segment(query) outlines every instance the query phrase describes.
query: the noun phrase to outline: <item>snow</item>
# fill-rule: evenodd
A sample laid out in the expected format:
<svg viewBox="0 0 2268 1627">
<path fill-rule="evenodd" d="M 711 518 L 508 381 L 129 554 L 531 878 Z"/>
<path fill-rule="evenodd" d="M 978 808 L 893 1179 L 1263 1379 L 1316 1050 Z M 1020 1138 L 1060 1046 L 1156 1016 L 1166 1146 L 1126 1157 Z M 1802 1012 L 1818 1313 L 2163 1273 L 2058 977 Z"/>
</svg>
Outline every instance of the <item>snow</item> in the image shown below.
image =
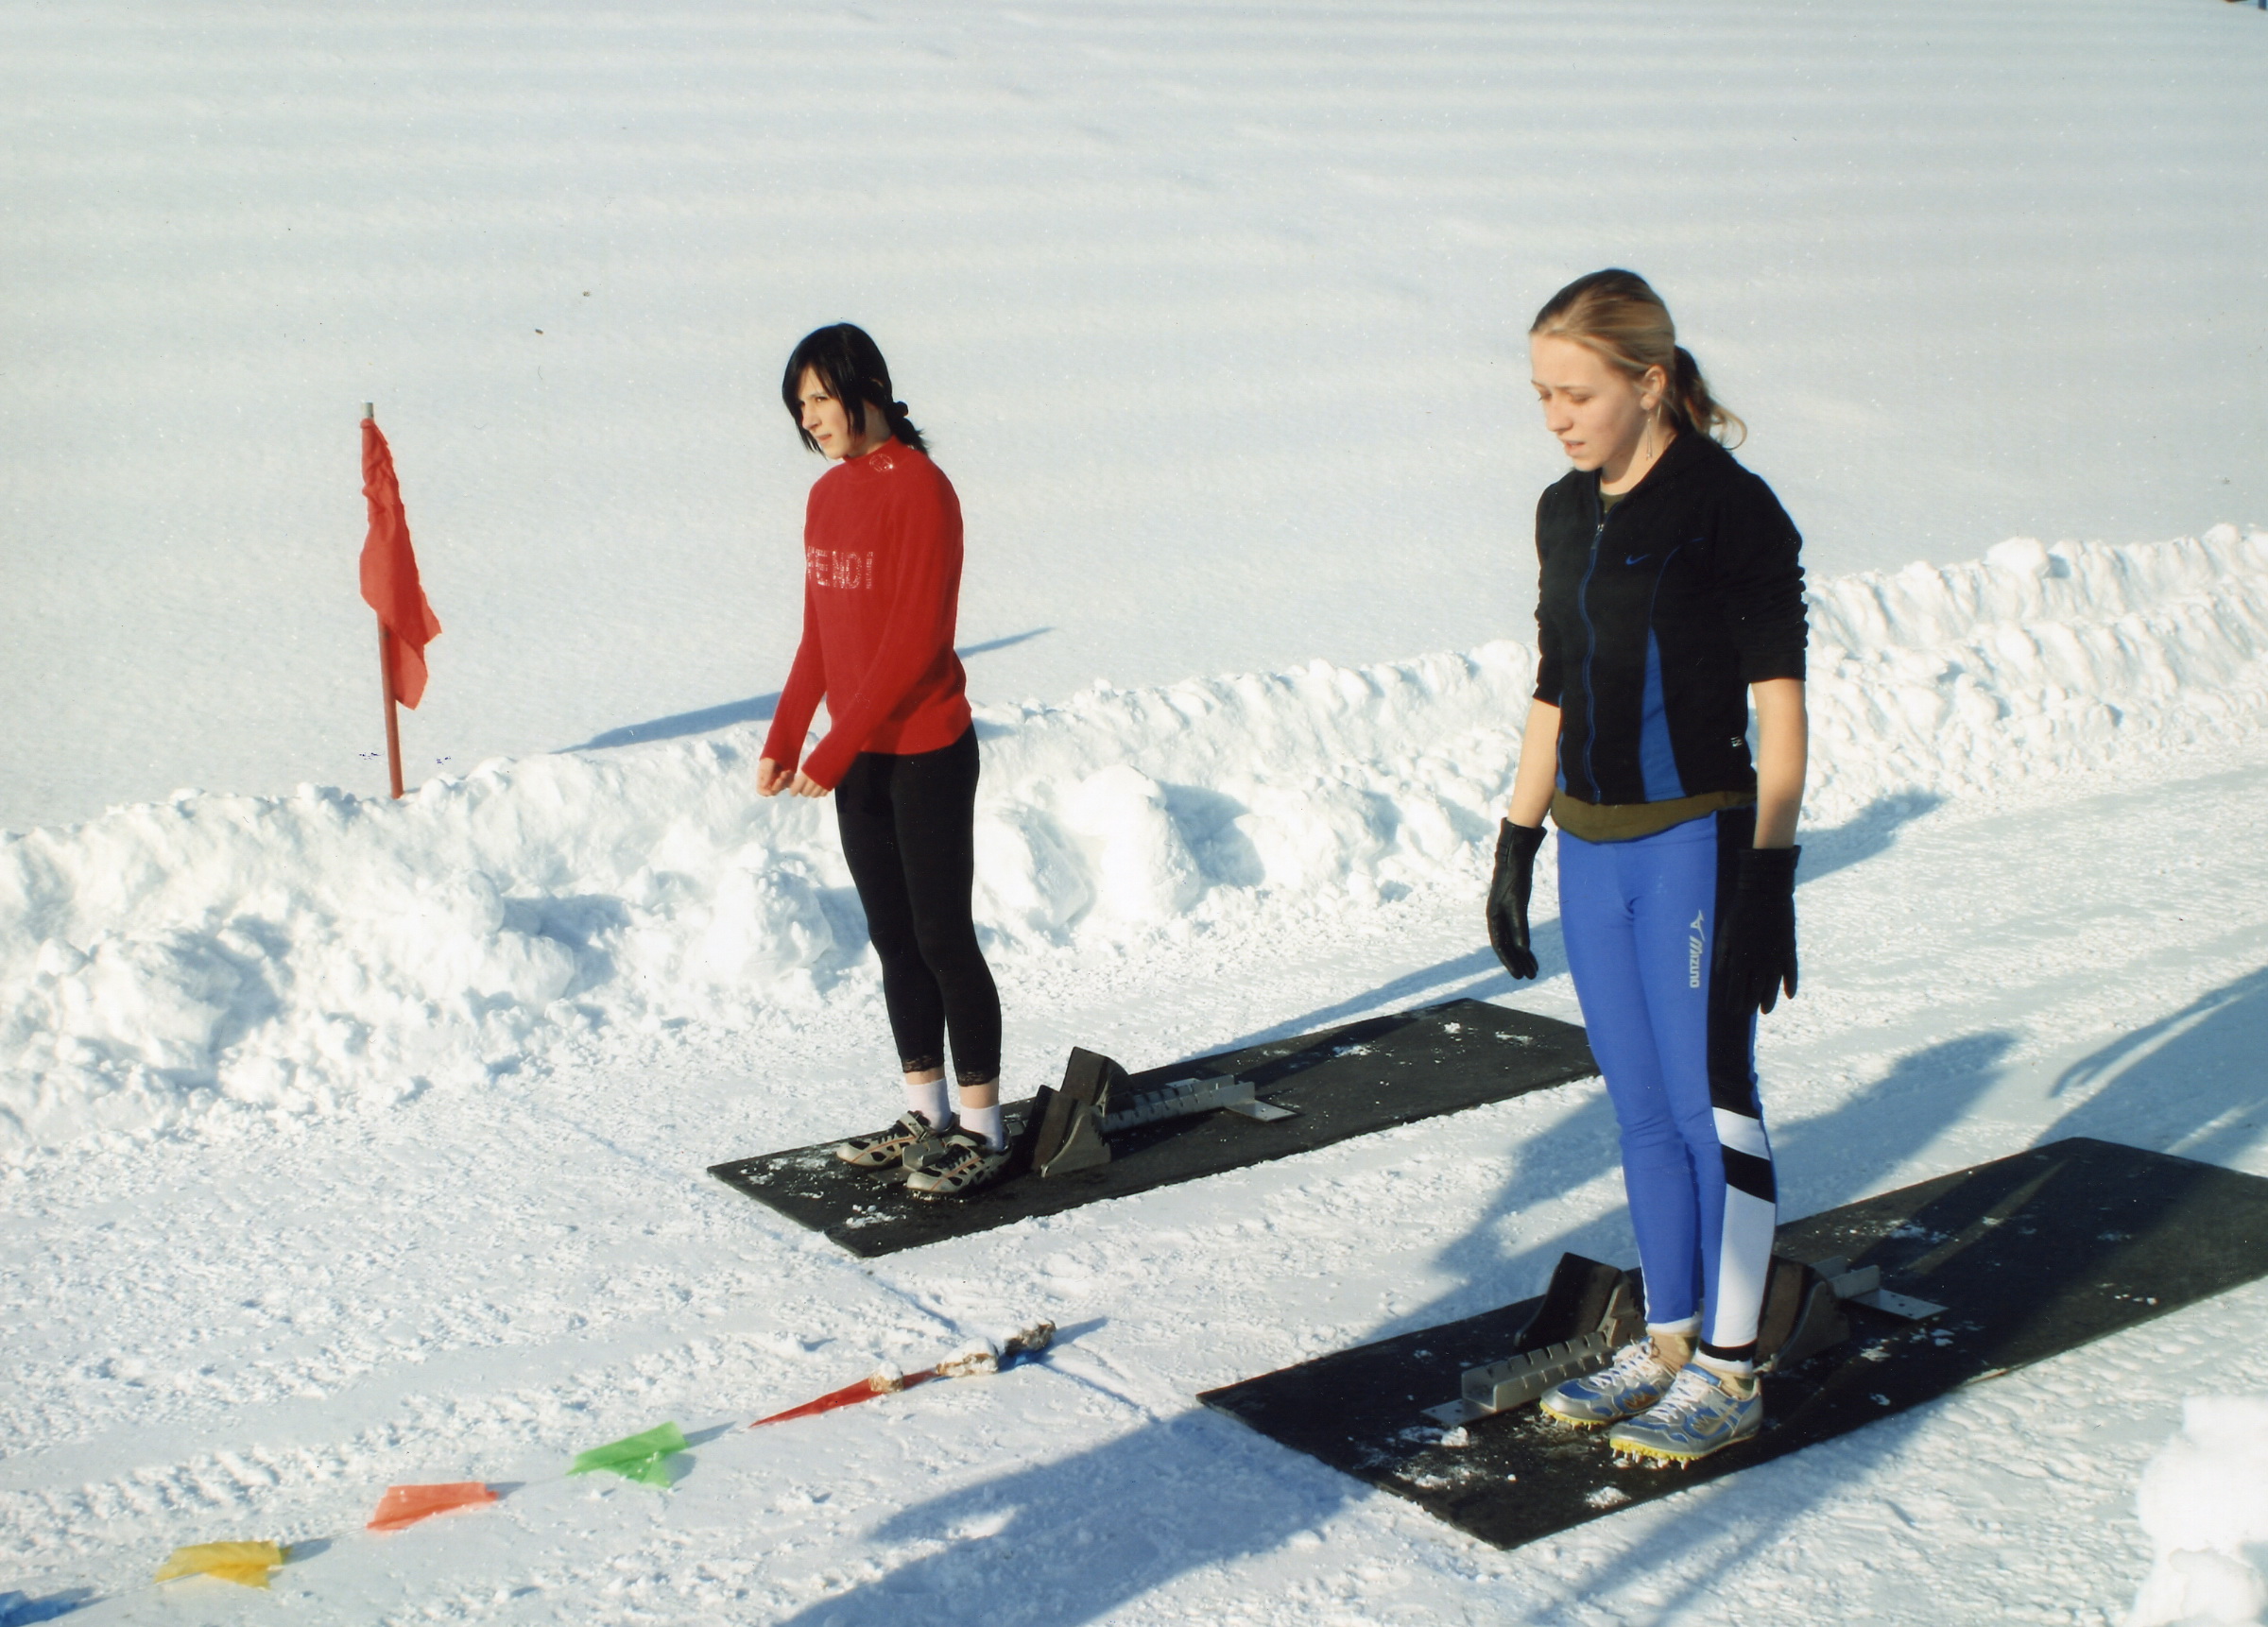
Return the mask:
<svg viewBox="0 0 2268 1627">
<path fill-rule="evenodd" d="M 2184 1404 L 2182 1430 L 2148 1465 L 2139 1498 L 2140 1520 L 2154 1549 L 2154 1564 L 2127 1619 L 2127 1627 L 2174 1627 L 2182 1623 L 2252 1623 L 2268 1608 L 2268 1584 L 2259 1568 L 2268 1559 L 2268 1399 L 2256 1396 L 2192 1398 Z"/>
<path fill-rule="evenodd" d="M 363 525 L 356 420 L 369 399 L 389 436 L 441 636 L 429 699 L 406 723 L 411 778 L 769 709 L 799 603 L 795 529 L 813 469 L 778 405 L 778 368 L 802 332 L 846 316 L 870 325 L 965 502 L 971 555 L 962 628 L 977 693 L 1000 702 L 1325 660 L 1354 667 L 1521 634 L 1533 598 L 1527 516 L 1557 460 L 1526 394 L 1525 323 L 1575 273 L 1623 263 L 1655 277 L 1827 574 L 1969 559 L 2011 534 L 2140 541 L 2219 522 L 2268 522 L 2268 373 L 2259 340 L 2268 150 L 2258 139 L 2262 19 L 2207 0 L 1633 3 L 990 4 L 487 8 L 93 0 L 0 10 L 0 214 L 9 222 L 0 316 L 0 532 L 8 540 L 0 660 L 13 704 L 0 741 L 0 826 L 75 822 L 185 784 L 278 795 L 300 783 L 384 784 L 372 628 L 351 585 Z"/>
<path fill-rule="evenodd" d="M 873 965 L 825 806 L 753 798 L 750 762 L 792 640 L 803 458 L 772 402 L 776 357 L 809 325 L 849 315 L 876 329 L 972 521 L 963 639 L 983 736 L 979 914 L 1005 1002 L 1008 1095 L 1052 1081 L 1074 1043 L 1143 1066 L 1463 994 L 1576 1019 L 1544 872 L 1537 983 L 1512 985 L 1484 946 L 1475 910 L 1532 673 L 1527 510 L 1555 460 L 1524 404 L 1523 320 L 1567 274 L 1619 260 L 1657 275 L 1811 543 L 1815 746 L 1802 869 L 1803 992 L 1762 1023 L 1764 1093 L 1791 1215 L 2078 1133 L 2268 1173 L 2259 1069 L 2268 1024 L 2268 388 L 2259 317 L 2259 13 L 2214 4 L 1295 6 L 721 8 L 640 12 L 92 5 L 0 14 L 0 204 L 9 222 L 0 372 L 0 664 L 15 699 L 0 775 L 0 1621 L 986 1622 L 2176 1621 L 2259 1608 L 2268 1284 L 2256 1284 L 1807 1452 L 1502 1554 L 1196 1407 L 1197 1390 L 1534 1293 L 1562 1251 L 1634 1259 L 1604 1091 L 1582 1083 L 1195 1183 L 861 1263 L 706 1177 L 709 1162 L 874 1127 L 898 1108 Z M 444 633 L 403 803 L 380 797 L 368 615 L 352 595 L 355 416 L 377 398 Z M 1045 1360 L 752 1432 L 729 1429 L 880 1371 L 912 1372 L 1045 1317 L 1062 1329 Z M 291 1542 L 272 1594 L 148 1579 L 177 1544 Z M 693 1444 L 670 1490 L 563 1473 L 576 1452 L 674 1420 Z M 384 1535 L 362 1528 L 389 1483 L 492 1483 L 500 1502 Z M 1585 98 L 1603 63 L 1655 94 L 1622 123 Z"/>
<path fill-rule="evenodd" d="M 11 1245 L 0 1282 L 20 1380 L 0 1404 L 0 1530 L 29 1601 L 90 1592 L 89 1621 L 153 1619 L 183 1606 L 139 1584 L 176 1543 L 264 1535 L 329 1543 L 279 1574 L 278 1596 L 317 1619 L 771 1620 L 1226 1620 L 1657 1618 L 1694 1601 L 1768 1618 L 2115 1619 L 2152 1563 L 2133 1499 L 2185 1396 L 2268 1390 L 2268 1287 L 2244 1290 L 1751 1474 L 1503 1556 L 1194 1408 L 1198 1389 L 1535 1293 L 1561 1251 L 1629 1257 L 1610 1114 L 1596 1085 L 1578 1085 L 1266 1166 L 861 1264 L 706 1178 L 705 1162 L 866 1126 L 894 1105 L 877 999 L 838 901 L 831 968 L 747 977 L 738 1012 L 695 987 L 679 1012 L 627 972 L 584 993 L 621 1019 L 530 1030 L 518 1060 L 360 1092 L 337 1070 L 332 1104 L 235 1101 L 223 1087 L 174 1087 L 167 1125 L 62 1138 L 6 1176 Z M 1844 652 L 1817 685 L 1822 718 L 1881 718 L 1887 769 L 1830 745 L 1804 868 L 1805 989 L 1765 1023 L 1763 1063 L 1789 1212 L 1807 1212 L 2064 1134 L 2092 1134 L 2265 1173 L 2255 1060 L 2268 1031 L 2268 747 L 2254 702 L 2263 539 L 2223 535 L 2130 549 L 2005 549 L 1992 562 L 1823 583 Z M 1072 1042 L 1142 1064 L 1461 993 L 1575 1016 L 1553 922 L 1538 923 L 1542 981 L 1513 989 L 1477 940 L 1482 831 L 1428 853 L 1394 810 L 1502 793 L 1525 654 L 1513 650 L 1085 695 L 1000 724 L 988 747 L 988 825 L 1028 839 L 988 850 L 993 933 L 1008 1010 L 1010 1094 L 1050 1077 Z M 130 879 L 132 843 L 268 810 L 294 836 L 237 848 L 311 876 L 355 875 L 348 852 L 527 854 L 627 871 L 606 821 L 638 827 L 649 795 L 693 820 L 740 777 L 714 740 L 507 765 L 409 803 L 203 797 L 26 838 L 60 852 L 124 823 L 82 876 Z M 1065 1330 L 1046 1362 L 749 1435 L 708 1434 L 894 1364 L 908 1370 L 1044 1315 Z M 1281 887 L 1176 811 L 1224 783 L 1252 805 L 1268 785 L 1315 788 L 1314 820 L 1253 849 L 1300 878 Z M 558 1478 L 575 1452 L 669 1418 L 697 1443 L 670 1492 Z M 359 1531 L 385 1484 L 476 1478 L 517 1486 L 498 1506 L 382 1538 Z M 425 909 L 440 960 L 471 966 L 523 916 L 508 887 Z M 826 849 L 819 810 L 756 804 L 730 791 L 787 863 Z M 707 951 L 703 907 L 659 885 L 641 917 L 679 956 Z M 1104 908 L 1107 895 L 1162 912 L 1187 865 L 1206 888 L 1179 916 Z M 1051 787 L 1090 831 L 1040 847 Z M 703 845 L 725 878 L 749 836 Z M 564 793 L 603 767 L 584 820 Z M 233 869 L 180 866 L 187 894 Z"/>
<path fill-rule="evenodd" d="M 464 779 L 436 778 L 402 805 L 312 785 L 284 799 L 185 794 L 69 828 L 0 837 L 1 1157 L 78 1137 L 180 1125 L 210 1111 L 300 1113 L 397 1101 L 441 1082 L 475 1083 L 677 1023 L 782 1033 L 876 1001 L 880 985 L 827 807 L 749 796 L 760 729 L 746 724 L 690 741 L 487 764 Z M 1091 689 L 1059 705 L 979 709 L 987 762 L 978 808 L 978 915 L 1000 975 L 1013 983 L 1071 960 L 1170 952 L 1207 933 L 1362 906 L 1471 878 L 1489 847 L 1517 753 L 1534 652 L 1503 642 L 1382 666 L 1226 676 L 1147 690 Z M 2008 541 L 1970 566 L 1865 574 L 1816 584 L 1812 818 L 1831 825 L 1915 796 L 1950 796 L 2243 738 L 2268 699 L 2268 533 L 2220 528 L 2200 539 L 2129 547 Z"/>
</svg>

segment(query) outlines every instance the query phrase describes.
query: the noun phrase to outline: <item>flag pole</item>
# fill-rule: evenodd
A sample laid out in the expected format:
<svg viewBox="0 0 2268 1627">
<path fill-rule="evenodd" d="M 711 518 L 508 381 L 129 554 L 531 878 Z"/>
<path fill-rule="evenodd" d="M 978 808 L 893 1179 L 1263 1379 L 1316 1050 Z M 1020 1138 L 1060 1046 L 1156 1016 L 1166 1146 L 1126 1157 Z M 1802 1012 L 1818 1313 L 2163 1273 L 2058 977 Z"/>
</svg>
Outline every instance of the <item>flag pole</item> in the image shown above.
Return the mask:
<svg viewBox="0 0 2268 1627">
<path fill-rule="evenodd" d="M 386 730 L 391 797 L 398 800 L 404 796 L 404 787 L 396 696 L 392 676 L 393 641 L 390 631 L 381 623 L 379 630 L 386 722 Z"/>
<path fill-rule="evenodd" d="M 379 620 L 379 639 L 387 744 L 391 798 L 400 800 L 404 793 L 396 694 L 393 677 L 393 637 L 381 616 Z M 374 420 L 374 403 L 365 402 L 364 420 Z"/>
</svg>

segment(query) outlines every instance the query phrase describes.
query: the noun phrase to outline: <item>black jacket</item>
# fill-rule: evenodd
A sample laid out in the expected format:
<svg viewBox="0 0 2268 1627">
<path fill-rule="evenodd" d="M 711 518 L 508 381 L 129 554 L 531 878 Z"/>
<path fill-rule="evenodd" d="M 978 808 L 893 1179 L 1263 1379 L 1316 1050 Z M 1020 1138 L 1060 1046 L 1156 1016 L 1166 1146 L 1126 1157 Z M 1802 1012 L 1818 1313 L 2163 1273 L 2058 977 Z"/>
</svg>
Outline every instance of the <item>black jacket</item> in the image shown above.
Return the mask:
<svg viewBox="0 0 2268 1627">
<path fill-rule="evenodd" d="M 1558 785 L 1570 795 L 1591 804 L 1655 802 L 1709 792 L 1753 791 L 1757 780 L 1745 742 L 1750 682 L 1805 676 L 1806 620 L 1797 531 L 1765 483 L 1706 436 L 1680 433 L 1646 475 L 1602 521 L 1596 472 L 1573 471 L 1544 490 L 1538 510 L 1539 667 L 1535 697 L 1562 707 Z"/>
</svg>

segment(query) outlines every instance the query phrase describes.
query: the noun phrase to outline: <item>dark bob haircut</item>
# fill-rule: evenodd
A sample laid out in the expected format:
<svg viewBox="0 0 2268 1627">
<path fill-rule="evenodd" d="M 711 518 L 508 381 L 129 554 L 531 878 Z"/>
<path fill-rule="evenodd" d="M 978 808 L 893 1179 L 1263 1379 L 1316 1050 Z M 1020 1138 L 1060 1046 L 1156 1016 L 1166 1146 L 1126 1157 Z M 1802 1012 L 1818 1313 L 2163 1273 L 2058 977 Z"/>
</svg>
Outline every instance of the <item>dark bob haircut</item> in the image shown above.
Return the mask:
<svg viewBox="0 0 2268 1627">
<path fill-rule="evenodd" d="M 884 416 L 897 440 L 919 452 L 928 452 L 926 441 L 910 420 L 905 403 L 896 401 L 887 365 L 873 339 L 861 328 L 846 322 L 821 328 L 806 335 L 795 348 L 787 363 L 782 381 L 782 398 L 806 448 L 816 453 L 821 449 L 802 424 L 799 386 L 806 368 L 815 373 L 829 395 L 847 406 L 872 407 Z"/>
</svg>

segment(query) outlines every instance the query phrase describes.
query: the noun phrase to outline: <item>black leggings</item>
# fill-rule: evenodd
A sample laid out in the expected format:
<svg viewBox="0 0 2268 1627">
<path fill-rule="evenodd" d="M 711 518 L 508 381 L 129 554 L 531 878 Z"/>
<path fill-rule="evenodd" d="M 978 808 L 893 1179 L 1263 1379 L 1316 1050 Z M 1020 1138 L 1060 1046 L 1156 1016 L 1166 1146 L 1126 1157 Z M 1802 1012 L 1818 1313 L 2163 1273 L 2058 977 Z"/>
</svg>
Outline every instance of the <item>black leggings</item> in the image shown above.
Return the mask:
<svg viewBox="0 0 2268 1627">
<path fill-rule="evenodd" d="M 973 804 L 980 769 L 974 726 L 950 746 L 916 755 L 860 753 L 833 793 L 842 844 L 881 966 L 889 1021 L 904 1071 L 942 1068 L 948 1026 L 957 1079 L 962 1086 L 992 1085 L 999 1078 L 1002 1020 L 996 986 L 978 943 L 971 916 Z"/>
</svg>

